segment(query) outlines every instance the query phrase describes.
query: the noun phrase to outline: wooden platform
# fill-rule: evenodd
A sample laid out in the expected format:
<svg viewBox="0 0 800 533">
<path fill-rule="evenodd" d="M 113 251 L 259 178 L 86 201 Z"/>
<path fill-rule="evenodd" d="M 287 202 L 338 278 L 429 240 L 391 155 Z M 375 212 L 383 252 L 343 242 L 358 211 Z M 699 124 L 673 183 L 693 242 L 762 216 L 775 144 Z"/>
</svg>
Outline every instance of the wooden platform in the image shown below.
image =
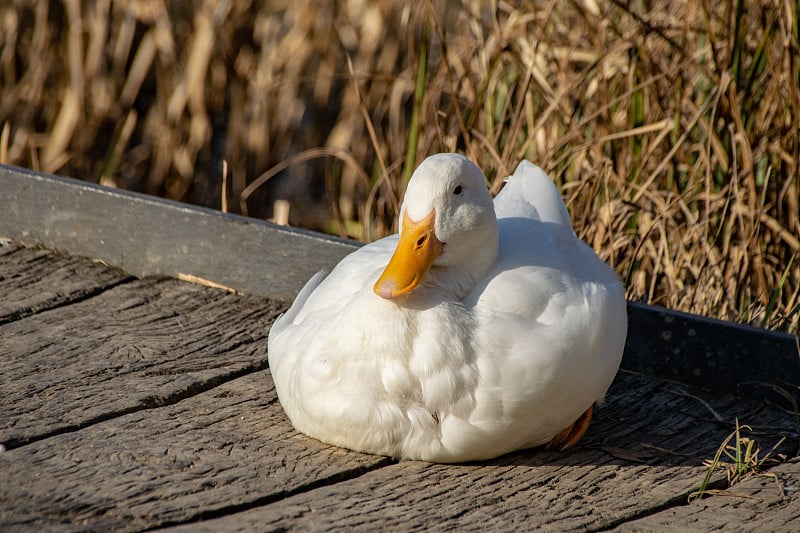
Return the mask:
<svg viewBox="0 0 800 533">
<path fill-rule="evenodd" d="M 276 397 L 267 365 L 266 340 L 270 324 L 288 303 L 267 295 L 243 295 L 155 275 L 134 276 L 104 264 L 0 239 L 0 442 L 0 531 L 37 530 L 143 530 L 163 528 L 216 531 L 321 530 L 567 530 L 684 531 L 713 529 L 779 531 L 800 531 L 800 462 L 762 465 L 765 472 L 707 499 L 686 503 L 707 472 L 701 462 L 712 457 L 737 420 L 751 426 L 764 456 L 781 437 L 788 437 L 775 453 L 796 453 L 799 418 L 779 395 L 759 400 L 760 384 L 722 390 L 726 382 L 700 381 L 714 386 L 714 393 L 684 383 L 697 380 L 690 367 L 659 378 L 667 352 L 698 350 L 692 342 L 638 326 L 625 357 L 631 370 L 621 371 L 583 441 L 567 453 L 528 450 L 483 463 L 444 466 L 364 455 L 328 446 L 294 432 Z M 731 345 L 753 333 L 715 323 Z M 707 349 L 703 371 L 727 363 Z M 786 338 L 764 335 L 764 346 L 785 345 Z M 718 472 L 711 487 L 724 487 L 724 476 Z M 742 376 L 741 351 L 731 357 Z M 691 337 L 709 338 L 701 324 Z M 754 372 L 770 364 L 753 361 Z M 757 355 L 765 360 L 775 355 L 766 351 Z M 785 365 L 788 377 L 798 369 Z"/>
</svg>

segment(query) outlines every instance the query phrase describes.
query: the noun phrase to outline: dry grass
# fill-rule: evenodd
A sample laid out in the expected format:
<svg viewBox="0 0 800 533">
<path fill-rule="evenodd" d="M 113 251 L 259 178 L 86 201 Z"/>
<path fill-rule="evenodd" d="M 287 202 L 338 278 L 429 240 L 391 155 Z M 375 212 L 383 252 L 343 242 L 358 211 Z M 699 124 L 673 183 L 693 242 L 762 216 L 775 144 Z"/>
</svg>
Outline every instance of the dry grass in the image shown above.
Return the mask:
<svg viewBox="0 0 800 533">
<path fill-rule="evenodd" d="M 391 232 L 404 184 L 416 163 L 428 153 L 453 150 L 464 152 L 484 169 L 495 191 L 521 157 L 542 165 L 560 185 L 579 233 L 624 276 L 629 297 L 687 311 L 800 332 L 800 46 L 797 3 L 789 0 L 666 2 L 652 9 L 642 2 L 582 0 L 523 4 L 443 1 L 395 2 L 280 0 L 265 3 L 201 0 L 60 1 L 12 0 L 0 6 L 0 161 L 218 207 L 222 198 L 222 160 L 228 160 L 227 198 L 234 209 L 243 204 L 251 215 L 268 217 L 274 199 L 288 199 L 292 207 L 290 223 L 369 240 Z M 269 169 L 276 178 L 255 180 Z"/>
<path fill-rule="evenodd" d="M 766 454 L 762 454 L 758 442 L 752 438 L 743 436 L 743 432 L 752 432 L 752 427 L 745 425 L 740 425 L 736 418 L 734 430 L 720 445 L 713 459 L 704 460 L 703 464 L 708 469 L 704 478 L 697 490 L 689 494 L 688 499 L 689 504 L 696 499 L 701 499 L 708 495 L 723 494 L 733 496 L 747 497 L 747 496 L 728 491 L 708 488 L 714 474 L 720 471 L 724 472 L 726 477 L 726 489 L 751 477 L 758 475 L 777 479 L 776 475 L 764 472 L 762 468 L 766 463 L 778 463 L 786 460 L 785 455 L 779 454 L 773 457 L 774 452 L 779 448 L 786 438 L 782 436 Z"/>
</svg>

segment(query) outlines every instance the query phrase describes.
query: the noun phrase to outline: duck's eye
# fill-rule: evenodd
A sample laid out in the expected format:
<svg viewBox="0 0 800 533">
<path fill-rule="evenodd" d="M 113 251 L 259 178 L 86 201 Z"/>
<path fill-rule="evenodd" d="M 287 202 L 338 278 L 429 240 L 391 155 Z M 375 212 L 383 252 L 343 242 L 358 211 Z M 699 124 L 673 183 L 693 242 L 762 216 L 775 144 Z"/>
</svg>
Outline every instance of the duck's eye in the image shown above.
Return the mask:
<svg viewBox="0 0 800 533">
<path fill-rule="evenodd" d="M 463 191 L 463 187 L 460 183 L 453 191 L 453 194 L 456 195 L 461 195 Z"/>
</svg>

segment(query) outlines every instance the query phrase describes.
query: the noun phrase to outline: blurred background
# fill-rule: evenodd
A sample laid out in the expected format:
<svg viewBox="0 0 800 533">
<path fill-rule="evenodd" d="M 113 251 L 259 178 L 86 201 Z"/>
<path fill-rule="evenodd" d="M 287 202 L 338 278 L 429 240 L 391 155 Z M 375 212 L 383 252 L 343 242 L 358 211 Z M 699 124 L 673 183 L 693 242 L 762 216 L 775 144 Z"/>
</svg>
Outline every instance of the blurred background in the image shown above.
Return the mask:
<svg viewBox="0 0 800 533">
<path fill-rule="evenodd" d="M 795 333 L 800 333 L 800 74 L 799 3 L 790 0 L 668 1 L 588 0 L 533 2 L 241 0 L 5 0 L 0 7 L 0 162 L 45 171 L 366 241 L 394 232 L 403 189 L 413 168 L 430 153 L 461 151 L 482 168 L 494 193 L 523 157 L 543 167 L 559 185 L 579 235 L 621 274 L 629 299 Z"/>
</svg>

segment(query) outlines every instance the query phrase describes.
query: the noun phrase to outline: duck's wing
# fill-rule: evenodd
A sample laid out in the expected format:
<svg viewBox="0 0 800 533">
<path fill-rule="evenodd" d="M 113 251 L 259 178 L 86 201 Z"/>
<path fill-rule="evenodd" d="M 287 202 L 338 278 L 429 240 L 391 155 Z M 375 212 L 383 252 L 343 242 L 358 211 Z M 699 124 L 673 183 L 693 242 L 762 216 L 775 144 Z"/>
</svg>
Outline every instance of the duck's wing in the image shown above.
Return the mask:
<svg viewBox="0 0 800 533">
<path fill-rule="evenodd" d="M 321 271 L 314 275 L 301 290 L 290 308 L 272 326 L 276 333 L 284 327 L 302 322 L 309 315 L 323 318 L 337 315 L 359 294 L 372 287 L 380 272 L 386 265 L 397 243 L 397 234 L 366 245 L 342 259 L 330 272 Z"/>
<path fill-rule="evenodd" d="M 572 230 L 572 225 L 569 215 L 558 190 L 552 181 L 542 169 L 528 161 L 524 160 L 518 166 L 512 176 L 506 178 L 506 184 L 495 199 L 495 209 L 498 219 L 516 217 L 532 219 L 564 226 Z"/>
<path fill-rule="evenodd" d="M 488 390 L 502 391 L 503 402 L 497 403 L 488 398 L 474 414 L 474 422 L 510 419 L 528 415 L 537 419 L 537 434 L 506 435 L 508 439 L 520 437 L 535 445 L 554 435 L 559 426 L 568 427 L 591 403 L 603 397 L 618 367 L 627 328 L 624 292 L 615 272 L 599 259 L 591 248 L 575 236 L 568 214 L 557 189 L 542 170 L 527 162 L 522 162 L 495 201 L 500 235 L 498 260 L 495 267 L 465 300 L 465 305 L 473 310 L 481 323 L 474 336 L 480 347 L 475 353 L 491 354 L 478 359 L 482 380 Z M 496 409 L 503 411 L 498 419 Z"/>
<path fill-rule="evenodd" d="M 321 393 L 322 386 L 329 380 L 327 368 L 336 366 L 338 362 L 326 365 L 325 353 L 337 353 L 351 356 L 352 346 L 358 346 L 358 335 L 351 335 L 357 328 L 358 321 L 368 319 L 370 311 L 358 303 L 365 301 L 364 294 L 372 290 L 372 286 L 391 255 L 397 237 L 380 240 L 362 247 L 344 258 L 328 273 L 320 272 L 311 278 L 300 292 L 292 305 L 271 327 L 268 338 L 268 360 L 274 383 L 286 411 L 296 424 L 305 413 L 303 406 L 309 401 L 307 397 Z M 331 352 L 333 346 L 340 342 L 346 345 Z M 382 300 L 370 297 L 367 301 Z"/>
<path fill-rule="evenodd" d="M 583 296 L 584 291 L 591 293 L 595 286 L 620 288 L 616 273 L 601 261 L 590 247 L 577 238 L 573 230 L 569 215 L 557 188 L 542 169 L 527 161 L 522 161 L 495 200 L 499 231 L 499 253 L 495 267 L 467 298 L 467 304 L 483 305 L 505 312 L 513 312 L 538 323 L 550 321 L 551 317 L 563 316 L 569 306 L 581 302 L 591 306 L 592 296 Z"/>
<path fill-rule="evenodd" d="M 280 329 L 287 324 L 293 322 L 298 313 L 303 307 L 311 294 L 330 273 L 330 269 L 319 271 L 308 280 L 296 297 L 289 309 L 284 313 L 279 316 L 273 324 L 272 328 Z"/>
</svg>

